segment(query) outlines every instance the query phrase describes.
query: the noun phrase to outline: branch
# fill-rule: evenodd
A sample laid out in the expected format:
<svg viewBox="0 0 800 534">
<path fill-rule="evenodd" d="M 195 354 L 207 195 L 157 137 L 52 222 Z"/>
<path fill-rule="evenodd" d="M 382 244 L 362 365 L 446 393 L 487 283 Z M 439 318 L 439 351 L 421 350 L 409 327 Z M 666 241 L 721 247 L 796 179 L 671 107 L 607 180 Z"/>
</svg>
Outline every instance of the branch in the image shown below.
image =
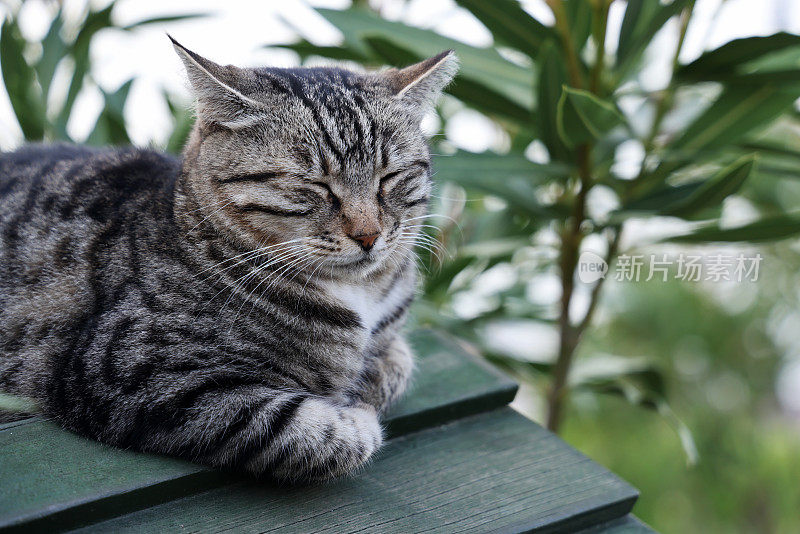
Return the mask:
<svg viewBox="0 0 800 534">
<path fill-rule="evenodd" d="M 546 0 L 547 5 L 549 6 L 555 18 L 555 25 L 561 36 L 566 53 L 566 57 L 570 76 L 570 82 L 572 86 L 579 89 L 583 87 L 583 83 L 580 65 L 580 60 L 570 33 L 569 24 L 562 0 Z"/>
<path fill-rule="evenodd" d="M 556 433 L 561 421 L 566 384 L 573 357 L 579 338 L 578 332 L 571 323 L 569 315 L 574 288 L 574 279 L 580 247 L 583 237 L 582 225 L 586 217 L 586 198 L 593 185 L 592 173 L 591 148 L 590 144 L 582 144 L 577 149 L 579 188 L 574 200 L 573 213 L 561 236 L 561 249 L 560 264 L 562 288 L 559 321 L 559 353 L 554 367 L 551 386 L 548 396 L 548 411 L 547 428 Z M 556 18 L 556 26 L 560 33 L 564 44 L 571 76 L 571 82 L 574 87 L 580 88 L 582 83 L 579 59 L 570 34 L 562 0 L 546 0 Z M 604 48 L 598 43 L 598 64 L 593 67 L 594 86 L 599 79 L 602 72 Z M 603 26 L 607 25 L 607 17 L 603 17 Z M 605 36 L 605 28 L 597 33 Z M 593 93 L 597 87 L 592 87 Z"/>
<path fill-rule="evenodd" d="M 694 8 L 693 1 L 681 14 L 681 24 L 678 42 L 672 60 L 672 71 L 670 81 L 667 87 L 663 90 L 657 103 L 655 116 L 649 133 L 644 142 L 645 157 L 642 162 L 639 174 L 634 181 L 634 186 L 631 190 L 635 189 L 636 185 L 640 184 L 645 176 L 646 170 L 647 155 L 651 153 L 655 147 L 655 139 L 659 131 L 667 112 L 671 107 L 673 102 L 676 85 L 674 81 L 674 74 L 679 66 L 679 57 L 684 44 L 689 22 Z"/>
<path fill-rule="evenodd" d="M 589 305 L 583 319 L 576 328 L 576 334 L 579 342 L 586 329 L 590 324 L 597 306 L 602 287 L 608 275 L 607 273 L 606 277 L 600 278 L 595 285 L 592 290 L 590 297 Z M 617 253 L 622 231 L 620 227 L 613 228 L 614 235 L 610 240 L 605 259 L 606 265 L 610 265 Z"/>
<path fill-rule="evenodd" d="M 592 69 L 590 79 L 590 92 L 598 94 L 601 75 L 605 57 L 605 46 L 608 16 L 611 2 L 607 0 L 604 0 L 597 5 L 597 20 L 599 25 L 595 30 L 595 43 L 596 55 L 595 62 Z"/>
</svg>

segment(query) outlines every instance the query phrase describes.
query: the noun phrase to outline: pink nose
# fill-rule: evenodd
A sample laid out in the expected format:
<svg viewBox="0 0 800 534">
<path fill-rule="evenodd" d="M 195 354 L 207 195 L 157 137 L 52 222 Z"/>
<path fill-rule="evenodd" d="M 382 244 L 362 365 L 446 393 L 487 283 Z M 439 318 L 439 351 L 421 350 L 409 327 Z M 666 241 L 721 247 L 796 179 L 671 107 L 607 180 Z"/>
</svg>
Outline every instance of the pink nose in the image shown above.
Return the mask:
<svg viewBox="0 0 800 534">
<path fill-rule="evenodd" d="M 357 241 L 362 248 L 366 251 L 370 251 L 375 242 L 380 235 L 379 231 L 378 233 L 366 234 L 364 235 L 350 236 L 353 240 Z"/>
</svg>

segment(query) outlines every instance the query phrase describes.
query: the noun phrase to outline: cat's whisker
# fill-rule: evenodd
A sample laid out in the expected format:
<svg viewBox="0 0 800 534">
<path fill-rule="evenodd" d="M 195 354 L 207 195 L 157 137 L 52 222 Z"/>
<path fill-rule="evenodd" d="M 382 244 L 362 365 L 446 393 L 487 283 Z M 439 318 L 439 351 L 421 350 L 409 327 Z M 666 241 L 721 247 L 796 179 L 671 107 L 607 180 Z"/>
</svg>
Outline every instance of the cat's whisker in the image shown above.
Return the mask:
<svg viewBox="0 0 800 534">
<path fill-rule="evenodd" d="M 231 325 L 232 328 L 241 310 L 244 305 L 261 285 L 273 278 L 273 280 L 260 292 L 261 298 L 266 294 L 277 281 L 288 272 L 292 269 L 298 270 L 292 278 L 292 279 L 305 267 L 309 264 L 308 257 L 310 251 L 304 250 L 305 254 L 302 254 L 298 257 L 294 258 L 287 264 L 278 270 L 271 273 L 262 280 L 250 293 L 240 307 Z M 248 317 L 255 306 L 256 302 L 254 299 Z"/>
<path fill-rule="evenodd" d="M 405 225 L 401 227 L 402 229 L 421 228 L 430 228 L 435 230 L 440 231 L 440 228 L 434 225 L 424 224 L 419 224 L 417 225 Z"/>
<path fill-rule="evenodd" d="M 411 238 L 419 240 L 420 242 L 424 242 L 436 247 L 442 250 L 446 250 L 446 248 L 440 240 L 433 236 L 427 234 L 415 232 L 416 233 L 405 232 L 401 232 L 401 236 L 407 238 Z"/>
<path fill-rule="evenodd" d="M 446 197 L 432 193 L 429 195 L 433 198 L 436 198 L 442 200 L 453 202 L 480 202 L 484 200 L 481 198 L 475 198 L 471 199 L 467 198 L 462 198 Z"/>
<path fill-rule="evenodd" d="M 324 265 L 326 257 L 324 255 L 320 257 L 319 263 L 307 279 L 301 291 L 301 298 L 304 296 L 306 287 L 313 278 L 316 272 Z"/>
<path fill-rule="evenodd" d="M 296 271 L 286 282 L 287 284 L 293 281 L 297 276 L 297 275 L 313 265 L 320 259 L 319 254 L 314 251 L 310 251 L 309 256 L 310 256 L 309 260 L 304 264 L 300 266 L 296 267 Z"/>
<path fill-rule="evenodd" d="M 405 226 L 401 228 L 400 233 L 404 235 L 408 235 L 419 236 L 420 238 L 431 239 L 438 239 L 432 234 L 420 230 L 416 230 L 417 226 Z M 431 225 L 418 225 L 419 228 L 423 228 Z"/>
<path fill-rule="evenodd" d="M 429 215 L 407 219 L 408 220 L 401 221 L 401 224 L 414 221 L 414 220 L 425 219 L 432 217 L 437 217 L 446 219 L 453 223 L 453 226 L 458 229 L 460 235 L 463 237 L 464 233 L 461 224 L 454 218 L 450 216 L 442 214 L 429 214 Z M 443 228 L 434 225 L 433 227 L 437 229 L 441 233 L 445 232 Z"/>
<path fill-rule="evenodd" d="M 310 262 L 316 259 L 309 250 L 307 254 L 301 257 L 297 260 L 287 265 L 281 272 L 276 274 L 276 275 L 270 283 L 261 293 L 265 293 L 271 289 L 280 278 L 293 269 L 297 272 L 287 281 L 287 283 L 294 279 L 295 276 L 311 263 Z"/>
<path fill-rule="evenodd" d="M 260 251 L 240 260 L 235 263 L 208 275 L 200 281 L 205 282 L 215 277 L 221 276 L 228 271 L 248 262 L 254 260 L 258 260 L 263 257 L 273 254 L 282 252 L 283 248 L 278 250 L 268 251 Z M 258 264 L 252 267 L 257 268 Z"/>
<path fill-rule="evenodd" d="M 225 309 L 230 301 L 239 289 L 244 287 L 249 280 L 257 276 L 270 266 L 282 261 L 293 260 L 295 256 L 303 252 L 301 246 L 295 245 L 289 249 L 280 253 L 276 256 L 264 264 L 246 274 L 235 281 L 228 297 L 221 308 L 221 311 Z M 245 301 L 249 298 L 252 292 L 248 295 Z"/>
<path fill-rule="evenodd" d="M 230 284 L 227 284 L 221 289 L 205 303 L 203 309 L 212 301 L 224 291 L 229 290 L 229 295 L 219 310 L 219 313 L 222 314 L 229 303 L 241 288 L 244 288 L 245 285 L 251 277 L 257 276 L 260 271 L 266 268 L 270 265 L 285 258 L 291 257 L 294 253 L 292 250 L 284 251 L 284 252 L 264 265 L 245 274 Z"/>
<path fill-rule="evenodd" d="M 434 237 L 425 234 L 421 234 L 417 233 L 416 234 L 402 233 L 401 236 L 404 239 L 410 239 L 415 241 L 420 244 L 425 244 L 431 247 L 447 252 L 446 248 L 444 247 L 443 243 Z"/>
<path fill-rule="evenodd" d="M 419 256 L 412 250 L 406 247 L 403 247 L 402 250 L 399 250 L 401 256 L 406 262 L 410 261 L 421 267 L 425 269 L 426 273 L 430 274 L 430 268 L 425 264 L 421 262 Z"/>
<path fill-rule="evenodd" d="M 278 253 L 261 265 L 258 266 L 251 271 L 245 278 L 254 277 L 256 276 L 268 268 L 274 265 L 287 261 L 292 261 L 297 256 L 301 254 L 305 251 L 302 245 L 294 245 L 285 250 Z"/>
<path fill-rule="evenodd" d="M 440 264 L 442 263 L 442 259 L 438 251 L 433 247 L 424 243 L 417 241 L 403 241 L 428 251 L 435 256 Z"/>
<path fill-rule="evenodd" d="M 236 313 L 231 323 L 228 334 L 230 334 L 243 307 L 250 299 L 256 291 L 260 287 L 271 278 L 275 276 L 275 280 L 279 279 L 281 275 L 293 266 L 298 264 L 306 258 L 307 250 L 300 250 L 300 255 L 290 260 L 288 264 L 269 274 L 255 286 L 245 298 Z M 272 285 L 271 282 L 261 293 L 262 295 L 267 292 Z"/>
<path fill-rule="evenodd" d="M 223 203 L 227 201 L 227 199 L 223 199 L 218 201 L 210 203 L 192 210 L 189 210 L 185 213 L 195 213 L 193 212 L 204 210 Z"/>
<path fill-rule="evenodd" d="M 433 213 L 424 215 L 401 220 L 400 222 L 403 223 L 421 219 L 424 219 L 432 217 L 438 217 L 446 219 L 452 222 L 456 226 L 461 229 L 460 223 L 454 218 L 444 214 Z"/>
<path fill-rule="evenodd" d="M 201 220 L 201 221 L 191 228 L 189 230 L 186 234 L 188 236 L 194 230 L 201 225 L 213 215 L 226 207 L 234 202 L 236 200 L 231 200 L 219 208 L 214 210 Z"/>
<path fill-rule="evenodd" d="M 294 275 L 285 282 L 288 284 L 301 272 L 315 263 L 320 258 L 316 257 L 312 257 L 310 260 L 304 263 L 300 266 L 296 267 L 296 271 Z M 255 299 L 251 306 L 250 310 L 245 318 L 247 320 L 255 307 L 257 301 Z M 263 295 L 269 290 L 269 286 L 260 293 L 262 299 Z"/>
<path fill-rule="evenodd" d="M 290 246 L 283 250 L 273 251 L 277 255 L 271 259 L 264 265 L 259 266 L 237 279 L 233 281 L 230 285 L 233 285 L 233 291 L 238 287 L 240 281 L 247 278 L 252 275 L 256 275 L 259 271 L 259 270 L 268 267 L 273 262 L 280 258 L 283 254 L 291 252 L 295 248 Z M 209 300 L 213 300 L 217 296 L 228 288 L 226 285 Z M 225 269 L 218 274 L 224 273 Z"/>
<path fill-rule="evenodd" d="M 305 238 L 298 238 L 271 245 L 265 246 L 236 255 L 226 259 L 198 272 L 200 274 L 240 258 L 241 260 L 223 270 L 223 271 L 250 259 L 255 255 L 257 255 L 263 252 L 295 242 L 301 241 Z"/>
</svg>

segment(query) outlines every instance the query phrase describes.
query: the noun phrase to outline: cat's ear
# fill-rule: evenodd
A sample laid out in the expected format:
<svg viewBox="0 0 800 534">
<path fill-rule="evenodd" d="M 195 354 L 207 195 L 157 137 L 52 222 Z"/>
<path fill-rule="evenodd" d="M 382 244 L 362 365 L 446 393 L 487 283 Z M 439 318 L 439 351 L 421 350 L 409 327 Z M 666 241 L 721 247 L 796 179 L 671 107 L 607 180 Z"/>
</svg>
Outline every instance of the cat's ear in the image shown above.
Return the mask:
<svg viewBox="0 0 800 534">
<path fill-rule="evenodd" d="M 184 64 L 189 80 L 198 102 L 197 114 L 199 119 L 204 122 L 218 124 L 229 127 L 234 127 L 238 124 L 245 122 L 265 107 L 264 103 L 255 100 L 242 93 L 239 86 L 247 77 L 247 71 L 231 65 L 221 66 L 189 50 L 168 35 L 178 55 Z"/>
<path fill-rule="evenodd" d="M 391 69 L 383 74 L 387 77 L 389 85 L 394 97 L 422 108 L 426 108 L 433 104 L 439 97 L 442 91 L 452 80 L 458 69 L 458 58 L 453 50 L 448 50 L 421 62 L 401 69 Z"/>
</svg>

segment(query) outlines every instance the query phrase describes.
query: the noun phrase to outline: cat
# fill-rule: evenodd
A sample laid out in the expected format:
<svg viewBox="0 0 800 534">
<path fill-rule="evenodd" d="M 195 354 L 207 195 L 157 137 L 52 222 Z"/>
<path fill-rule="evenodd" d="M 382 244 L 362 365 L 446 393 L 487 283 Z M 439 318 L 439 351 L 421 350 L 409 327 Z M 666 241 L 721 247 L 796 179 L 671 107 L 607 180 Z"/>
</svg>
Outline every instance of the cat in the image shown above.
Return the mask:
<svg viewBox="0 0 800 534">
<path fill-rule="evenodd" d="M 209 466 L 247 472 L 284 481 L 319 480 L 349 474 L 363 466 L 383 443 L 380 415 L 403 394 L 414 366 L 412 352 L 400 331 L 417 288 L 414 248 L 424 223 L 432 186 L 429 149 L 419 123 L 459 68 L 455 53 L 448 51 L 406 68 L 362 73 L 335 67 L 297 68 L 242 68 L 218 65 L 171 40 L 184 65 L 197 102 L 197 119 L 180 159 L 142 148 L 101 149 L 64 145 L 33 145 L 0 155 L 0 391 L 34 398 L 45 415 L 69 430 L 113 446 L 180 457 Z"/>
</svg>

